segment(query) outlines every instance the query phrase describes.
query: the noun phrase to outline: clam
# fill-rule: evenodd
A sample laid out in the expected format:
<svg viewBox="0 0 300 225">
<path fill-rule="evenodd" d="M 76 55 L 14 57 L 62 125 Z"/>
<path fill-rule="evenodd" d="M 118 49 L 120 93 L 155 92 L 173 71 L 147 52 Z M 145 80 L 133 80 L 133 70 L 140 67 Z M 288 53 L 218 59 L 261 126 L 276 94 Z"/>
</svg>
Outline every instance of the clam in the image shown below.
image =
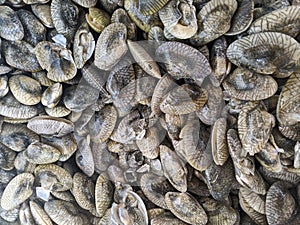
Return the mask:
<svg viewBox="0 0 300 225">
<path fill-rule="evenodd" d="M 28 173 L 21 173 L 13 178 L 8 184 L 5 189 L 2 195 L 1 200 L 1 207 L 6 210 L 10 210 L 16 207 L 25 201 L 32 195 L 33 191 L 34 176 L 32 174 Z"/>
<path fill-rule="evenodd" d="M 0 37 L 1 37 L 8 40 L 14 41 L 21 40 L 24 36 L 24 29 L 21 22 L 16 13 L 14 10 L 7 6 L 0 6 L 0 20 L 2 25 L 0 29 Z"/>
<path fill-rule="evenodd" d="M 41 100 L 41 94 L 42 88 L 39 82 L 34 79 L 29 77 L 25 75 L 13 75 L 9 80 L 9 86 L 12 93 L 17 100 L 21 103 L 25 105 L 34 105 L 38 104 Z"/>
<path fill-rule="evenodd" d="M 116 64 L 127 51 L 126 39 L 127 37 L 127 30 L 125 25 L 121 23 L 113 23 L 105 27 L 105 28 L 100 35 L 96 44 L 95 53 L 95 62 L 94 62 L 97 67 L 103 70 L 110 70 Z"/>
<path fill-rule="evenodd" d="M 298 56 L 300 53 L 299 43 L 294 39 L 288 35 L 276 32 L 263 32 L 261 33 L 252 34 L 237 40 L 230 44 L 227 50 L 227 56 L 230 61 L 234 64 L 238 66 L 252 70 L 256 72 L 264 74 L 283 73 L 291 73 L 295 68 L 299 67 L 299 60 Z"/>
</svg>

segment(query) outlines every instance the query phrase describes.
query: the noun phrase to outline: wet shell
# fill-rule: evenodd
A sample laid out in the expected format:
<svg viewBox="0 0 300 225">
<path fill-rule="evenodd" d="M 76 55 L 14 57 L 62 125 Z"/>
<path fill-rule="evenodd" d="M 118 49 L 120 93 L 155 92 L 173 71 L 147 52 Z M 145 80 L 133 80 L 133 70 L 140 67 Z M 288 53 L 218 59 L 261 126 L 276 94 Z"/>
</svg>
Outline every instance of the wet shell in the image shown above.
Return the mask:
<svg viewBox="0 0 300 225">
<path fill-rule="evenodd" d="M 179 86 L 170 91 L 164 98 L 160 105 L 160 110 L 165 113 L 173 115 L 177 115 L 188 114 L 195 111 L 199 110 L 206 102 L 208 97 L 207 95 L 207 91 L 195 85 L 184 84 L 181 86 Z"/>
<path fill-rule="evenodd" d="M 90 13 L 86 14 L 86 20 L 90 27 L 95 31 L 99 33 L 101 33 L 105 27 L 109 25 L 110 23 L 110 15 L 105 12 L 104 10 L 92 7 L 90 9 L 89 7 L 89 12 Z"/>
<path fill-rule="evenodd" d="M 132 0 L 124 0 L 124 7 L 132 21 L 142 30 L 146 32 L 148 32 L 151 28 L 151 26 L 160 25 L 161 23 L 158 17 L 158 15 L 159 14 L 155 13 L 151 15 L 145 15 L 139 10 L 143 10 L 138 6 L 139 1 L 140 2 L 142 1 Z M 164 1 L 166 0 L 162 0 Z"/>
<path fill-rule="evenodd" d="M 38 61 L 42 68 L 48 70 L 47 77 L 56 82 L 61 82 L 70 80 L 76 76 L 77 70 L 71 51 L 65 48 L 59 44 L 53 43 L 47 41 L 39 42 L 35 49 L 35 53 Z"/>
<path fill-rule="evenodd" d="M 230 65 L 231 65 L 226 57 L 226 51 L 228 46 L 227 41 L 224 36 L 222 36 L 214 41 L 210 52 L 210 60 L 212 68 L 212 73 L 210 77 L 209 77 L 213 85 L 217 87 L 221 84 L 228 73 L 228 67 L 230 70 Z"/>
<path fill-rule="evenodd" d="M 34 170 L 34 174 L 38 182 L 40 183 L 41 187 L 49 189 L 51 191 L 65 191 L 71 189 L 73 184 L 72 183 L 72 178 L 70 174 L 64 169 L 61 167 L 54 164 L 47 164 L 45 165 L 41 165 L 37 166 Z"/>
<path fill-rule="evenodd" d="M 155 13 L 159 11 L 162 8 L 168 3 L 168 0 L 159 0 L 161 1 L 155 0 L 150 0 L 146 1 L 138 1 L 138 8 L 142 14 L 146 15 L 150 15 Z"/>
<path fill-rule="evenodd" d="M 45 106 L 49 108 L 54 108 L 59 102 L 62 95 L 63 89 L 62 84 L 58 83 L 56 83 L 50 86 L 43 92 L 41 100 L 41 103 Z"/>
<path fill-rule="evenodd" d="M 202 171 L 206 170 L 213 161 L 213 159 L 210 148 L 207 148 L 209 136 L 207 131 L 203 124 L 196 118 L 188 119 L 188 120 L 181 130 L 179 136 L 179 141 L 178 145 L 175 149 L 178 154 L 182 157 L 187 160 L 190 165 L 197 170 Z"/>
<path fill-rule="evenodd" d="M 264 147 L 268 140 L 270 136 L 272 128 L 275 126 L 275 119 L 273 115 L 265 111 L 262 106 L 259 102 L 249 102 L 245 104 L 245 105 L 239 115 L 238 120 L 238 128 L 239 136 L 243 146 L 244 150 L 250 154 L 253 155 L 258 152 Z"/>
<path fill-rule="evenodd" d="M 241 68 L 237 68 L 233 73 L 228 76 L 223 83 L 224 89 L 228 92 L 230 96 L 233 96 L 238 99 L 245 100 L 249 100 L 253 101 L 266 99 L 272 96 L 276 93 L 278 86 L 276 81 L 270 76 L 263 75 L 252 72 L 246 69 Z"/>
<path fill-rule="evenodd" d="M 32 215 L 29 205 L 30 204 L 23 203 L 21 206 L 21 207 L 19 211 L 19 219 L 21 224 L 35 224 L 35 222 Z"/>
<path fill-rule="evenodd" d="M 238 6 L 238 7 L 233 16 L 231 22 L 231 26 L 229 30 L 226 34 L 227 35 L 236 35 L 241 33 L 245 31 L 250 26 L 253 19 L 254 1 L 252 0 L 237 0 Z"/>
<path fill-rule="evenodd" d="M 72 122 L 68 120 L 61 118 L 55 118 L 48 116 L 39 116 L 35 117 L 30 120 L 29 121 L 27 125 L 28 128 L 36 133 L 43 135 L 52 135 L 57 137 L 61 137 L 74 131 L 74 126 Z"/>
<path fill-rule="evenodd" d="M 254 221 L 255 221 L 255 224 L 260 224 L 265 225 L 267 224 L 267 220 L 265 215 L 260 213 L 256 211 L 247 203 L 243 197 L 239 198 L 239 203 L 243 211 Z"/>
<path fill-rule="evenodd" d="M 88 8 L 95 6 L 97 2 L 97 0 L 73 0 L 74 2 L 83 7 Z"/>
<path fill-rule="evenodd" d="M 12 179 L 8 184 L 5 189 L 1 198 L 1 207 L 6 210 L 10 210 L 16 207 L 25 201 L 32 195 L 33 191 L 33 187 L 34 177 L 32 174 L 28 173 L 21 173 Z"/>
<path fill-rule="evenodd" d="M 115 158 L 114 157 L 112 153 L 108 150 L 108 146 L 107 142 L 103 142 L 105 143 L 92 143 L 91 149 L 92 151 L 95 168 L 95 172 L 100 173 L 107 170 L 107 169 L 111 164 Z"/>
<path fill-rule="evenodd" d="M 85 137 L 76 137 L 75 135 L 78 146 L 78 150 L 77 150 L 75 158 L 76 158 L 76 163 L 79 168 L 89 177 L 90 177 L 93 175 L 95 167 L 94 164 L 93 156 L 92 151 L 90 145 L 90 140 L 89 136 Z"/>
<path fill-rule="evenodd" d="M 113 195 L 113 186 L 110 180 L 109 181 L 105 174 L 100 174 L 97 179 L 95 189 L 95 198 L 96 210 L 98 214 L 100 217 L 104 216 L 105 213 L 107 209 L 111 206 Z"/>
<path fill-rule="evenodd" d="M 226 161 L 228 159 L 229 153 L 228 149 L 227 144 L 226 134 L 227 122 L 225 118 L 219 118 L 215 123 L 212 130 L 211 142 L 212 144 L 212 153 L 214 161 L 217 165 L 223 165 Z"/>
<path fill-rule="evenodd" d="M 8 64 L 13 67 L 24 71 L 33 72 L 37 72 L 42 70 L 42 69 L 34 53 L 32 52 L 34 51 L 32 46 L 26 42 L 24 41 L 17 41 L 15 42 L 3 42 L 3 51 L 7 64 Z"/>
<path fill-rule="evenodd" d="M 72 39 L 74 36 L 77 26 L 78 19 L 78 15 L 79 11 L 77 6 L 70 0 L 53 0 L 50 7 L 51 11 L 51 15 L 55 29 L 57 30 L 57 32 L 62 34 L 68 39 Z"/>
<path fill-rule="evenodd" d="M 29 173 L 33 173 L 34 170 L 36 166 L 36 164 L 33 164 L 26 160 L 24 156 L 24 152 L 25 151 L 21 152 L 16 156 L 14 163 L 15 168 L 18 173 L 28 172 Z"/>
<path fill-rule="evenodd" d="M 91 57 L 94 51 L 95 47 L 95 42 L 94 38 L 92 34 L 89 30 L 87 23 L 83 23 L 76 32 L 75 34 L 73 47 L 73 51 L 74 61 L 78 69 L 81 69 L 84 65 Z"/>
<path fill-rule="evenodd" d="M 299 34 L 300 30 L 299 28 L 300 26 L 300 7 L 298 6 L 288 6 L 281 9 L 276 10 L 261 17 L 254 21 L 249 29 L 248 33 L 250 34 L 269 31 L 282 33 L 295 37 Z"/>
<path fill-rule="evenodd" d="M 186 192 L 187 188 L 187 169 L 183 162 L 176 153 L 166 146 L 164 145 L 160 145 L 159 150 L 160 148 L 160 156 L 161 162 L 165 176 L 170 182 L 177 190 L 182 192 Z"/>
<path fill-rule="evenodd" d="M 117 121 L 117 112 L 115 108 L 112 106 L 108 105 L 103 107 L 100 111 L 100 112 L 95 115 L 95 119 L 90 121 L 89 124 L 90 133 L 91 137 L 91 140 L 96 143 L 102 143 L 108 139 L 112 133 L 114 129 L 115 125 Z"/>
<path fill-rule="evenodd" d="M 288 190 L 287 190 L 278 182 L 279 183 L 274 183 L 269 189 L 266 196 L 266 213 L 268 224 L 275 224 L 273 225 L 281 224 L 289 220 L 294 212 L 296 203 L 295 200 Z"/>
<path fill-rule="evenodd" d="M 51 220 L 57 224 L 67 225 L 68 224 L 76 225 L 89 224 L 89 222 L 88 217 L 84 214 L 79 212 L 76 205 L 72 203 L 60 200 L 53 200 L 46 202 L 44 205 L 44 209 L 45 211 L 51 219 Z"/>
<path fill-rule="evenodd" d="M 208 224 L 213 224 L 226 225 L 233 224 L 231 225 L 238 223 L 239 220 L 237 211 L 233 209 L 233 208 L 209 198 L 203 198 L 205 199 L 201 199 L 201 203 L 204 209 L 207 213 L 208 219 Z"/>
<path fill-rule="evenodd" d="M 174 189 L 170 183 L 164 178 L 166 177 L 159 176 L 155 174 L 151 173 L 147 173 L 143 175 L 142 176 L 140 182 L 141 188 L 146 197 L 152 202 L 158 206 L 165 209 L 169 209 L 168 208 L 165 201 L 165 194 L 168 192 L 174 191 Z"/>
<path fill-rule="evenodd" d="M 187 39 L 191 37 L 196 34 L 198 28 L 196 14 L 196 9 L 191 3 L 187 2 L 183 2 L 176 0 L 172 0 L 163 7 L 159 12 L 159 16 L 162 21 L 164 25 L 164 32 L 175 38 L 182 39 Z M 168 38 L 166 34 L 166 38 Z"/>
<path fill-rule="evenodd" d="M 60 151 L 54 147 L 40 142 L 33 142 L 35 143 L 31 143 L 24 152 L 24 156 L 28 162 L 35 164 L 46 164 L 55 162 L 59 159 L 60 155 Z"/>
<path fill-rule="evenodd" d="M 153 114 L 157 116 L 160 116 L 161 114 L 160 105 L 162 101 L 164 96 L 170 91 L 176 87 L 177 85 L 170 75 L 169 74 L 165 74 L 158 82 L 154 90 L 151 101 L 151 109 Z"/>
<path fill-rule="evenodd" d="M 237 8 L 237 4 L 236 0 L 226 0 L 222 1 L 216 0 L 212 0 L 203 7 L 200 11 L 197 16 L 198 22 L 198 27 L 199 27 L 198 31 L 191 39 L 192 43 L 199 45 L 203 45 L 208 43 L 221 36 L 227 32 L 230 28 L 231 23 L 231 19 L 233 16 Z"/>
<path fill-rule="evenodd" d="M 256 193 L 246 188 L 242 187 L 239 189 L 239 198 L 243 198 L 244 201 L 247 202 L 248 205 L 256 211 L 261 214 L 266 214 L 265 208 L 266 206 L 266 200 L 264 196 L 256 194 Z"/>
<path fill-rule="evenodd" d="M 99 90 L 96 89 L 87 85 L 83 85 L 79 84 L 80 85 L 75 85 L 65 89 L 64 94 L 63 101 L 66 108 L 74 112 L 80 112 L 82 111 L 96 102 L 99 96 Z"/>
<path fill-rule="evenodd" d="M 29 202 L 30 208 L 30 210 L 34 219 L 38 225 L 51 225 L 53 224 L 51 220 L 44 210 L 40 205 L 33 201 L 31 201 Z"/>
<path fill-rule="evenodd" d="M 199 225 L 203 225 L 207 223 L 208 219 L 206 214 L 204 210 L 198 201 L 188 193 L 168 192 L 165 196 L 165 200 L 168 207 L 171 212 L 177 217 L 183 221 L 188 223 L 190 224 Z"/>
<path fill-rule="evenodd" d="M 200 86 L 205 78 L 211 73 L 211 68 L 208 61 L 206 57 L 196 49 L 192 47 L 182 43 L 176 42 L 165 42 L 159 46 L 156 50 L 156 60 L 165 64 L 168 72 L 171 75 L 176 79 L 187 78 L 191 78 Z"/>
<path fill-rule="evenodd" d="M 48 86 L 46 87 L 53 85 L 55 82 L 51 80 L 48 78 L 47 77 L 46 71 L 38 71 L 40 72 L 36 72 L 32 73 L 32 77 L 36 80 L 43 86 Z"/>
<path fill-rule="evenodd" d="M 159 148 L 158 148 L 160 144 L 165 137 L 165 131 L 157 127 L 150 127 L 146 132 L 143 138 L 136 140 L 136 143 L 143 155 L 144 156 L 150 159 L 154 159 L 158 157 L 159 153 Z"/>
<path fill-rule="evenodd" d="M 106 84 L 106 88 L 107 90 L 111 95 L 113 99 L 118 97 L 117 96 L 122 92 L 122 89 L 126 87 L 129 83 L 135 79 L 135 72 L 132 64 L 131 61 L 125 59 L 120 61 L 117 65 L 113 67 L 112 71 L 109 73 Z"/>
<path fill-rule="evenodd" d="M 280 95 L 278 100 L 276 116 L 278 121 L 279 121 L 282 126 L 290 126 L 295 125 L 299 127 L 300 117 L 300 108 L 299 104 L 300 100 L 300 91 L 299 87 L 300 81 L 300 72 L 295 72 L 297 73 L 293 73 L 285 84 Z"/>
<path fill-rule="evenodd" d="M 160 70 L 157 64 L 154 60 L 147 52 L 142 46 L 143 46 L 143 42 L 137 43 L 129 40 L 127 41 L 129 49 L 135 61 L 136 62 L 140 65 L 143 70 L 150 75 L 157 78 L 161 78 Z"/>
<path fill-rule="evenodd" d="M 121 23 L 113 23 L 105 27 L 105 28 L 100 35 L 96 44 L 95 55 L 95 62 L 94 62 L 97 67 L 103 70 L 110 70 L 116 64 L 127 51 L 126 39 L 127 37 L 127 30 L 125 25 Z"/>
<path fill-rule="evenodd" d="M 229 159 L 223 164 L 225 165 L 220 166 L 216 165 L 213 161 L 210 165 L 205 171 L 205 178 L 209 191 L 213 198 L 219 201 L 222 201 L 226 199 L 229 195 L 230 191 L 235 183 L 236 182 L 234 178 L 234 169 L 232 161 Z"/>
<path fill-rule="evenodd" d="M 114 23 L 118 22 L 123 24 L 126 25 L 127 29 L 127 36 L 129 40 L 136 40 L 137 31 L 137 27 L 135 23 L 130 19 L 127 13 L 124 9 L 120 8 L 117 8 L 113 13 L 111 17 L 111 22 Z"/>
<path fill-rule="evenodd" d="M 173 215 L 173 214 L 169 212 L 165 212 L 157 216 L 152 219 L 151 220 L 151 225 L 186 225 L 188 224 L 179 219 L 174 216 Z"/>
<path fill-rule="evenodd" d="M 1 25 L 0 32 L 0 37 L 12 41 L 21 40 L 24 36 L 24 30 L 22 24 L 14 10 L 7 6 L 0 6 L 0 21 Z"/>
<path fill-rule="evenodd" d="M 77 143 L 72 133 L 59 138 L 55 137 L 52 137 L 42 138 L 43 143 L 50 145 L 56 148 L 60 151 L 61 154 L 59 158 L 59 161 L 63 161 L 63 162 L 69 159 L 77 149 Z"/>
<path fill-rule="evenodd" d="M 25 75 L 13 75 L 9 80 L 9 86 L 12 93 L 17 100 L 21 103 L 25 105 L 35 105 L 39 103 L 41 99 L 41 94 L 42 88 L 39 82 Z"/>
<path fill-rule="evenodd" d="M 275 72 L 282 73 L 289 73 L 291 72 L 300 65 L 299 57 L 300 51 L 300 44 L 296 40 L 289 36 L 281 33 L 273 32 L 264 32 L 246 36 L 237 40 L 230 44 L 227 50 L 227 56 L 230 61 L 236 65 L 242 67 L 252 70 L 259 73 L 267 74 L 271 74 Z"/>
<path fill-rule="evenodd" d="M 223 91 L 221 87 L 216 87 L 212 85 L 212 84 L 208 82 L 204 82 L 203 86 L 200 86 L 208 91 L 208 100 L 207 102 L 200 110 L 196 111 L 196 114 L 202 122 L 208 125 L 213 125 L 217 118 L 221 116 L 221 113 L 225 105 L 225 102 L 223 98 Z"/>
<path fill-rule="evenodd" d="M 91 212 L 91 213 L 95 215 L 96 211 L 95 204 L 95 185 L 91 179 L 85 175 L 81 173 L 77 172 L 73 177 L 73 184 L 72 193 L 75 197 L 76 201 L 80 207 Z"/>
<path fill-rule="evenodd" d="M 29 11 L 22 9 L 21 9 L 17 11 L 17 14 L 23 26 L 24 30 L 24 36 L 23 40 L 27 42 L 33 46 L 36 46 L 37 43 L 46 39 L 46 30 L 42 23 Z"/>
<path fill-rule="evenodd" d="M 39 20 L 43 23 L 43 25 L 49 28 L 54 28 L 54 25 L 52 20 L 51 13 L 50 4 L 33 4 L 32 3 L 31 8 L 32 11 Z"/>
<path fill-rule="evenodd" d="M 26 149 L 30 143 L 34 142 L 39 140 L 39 136 L 34 133 L 27 128 L 26 125 L 20 124 L 17 125 L 4 123 L 2 126 L 2 129 L 0 133 L 0 142 L 11 149 L 17 152 L 19 152 Z"/>
</svg>

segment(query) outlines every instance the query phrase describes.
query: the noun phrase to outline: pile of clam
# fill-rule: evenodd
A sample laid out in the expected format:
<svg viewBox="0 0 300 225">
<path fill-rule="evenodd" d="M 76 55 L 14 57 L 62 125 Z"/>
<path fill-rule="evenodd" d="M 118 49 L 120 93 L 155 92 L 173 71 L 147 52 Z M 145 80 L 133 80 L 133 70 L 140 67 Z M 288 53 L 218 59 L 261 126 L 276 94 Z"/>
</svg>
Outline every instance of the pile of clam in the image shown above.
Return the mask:
<svg viewBox="0 0 300 225">
<path fill-rule="evenodd" d="M 268 225 L 299 224 L 300 218 L 300 10 L 300 0 L 0 0 L 0 225 L 90 225 L 205 225 L 226 225 L 251 224 Z"/>
</svg>

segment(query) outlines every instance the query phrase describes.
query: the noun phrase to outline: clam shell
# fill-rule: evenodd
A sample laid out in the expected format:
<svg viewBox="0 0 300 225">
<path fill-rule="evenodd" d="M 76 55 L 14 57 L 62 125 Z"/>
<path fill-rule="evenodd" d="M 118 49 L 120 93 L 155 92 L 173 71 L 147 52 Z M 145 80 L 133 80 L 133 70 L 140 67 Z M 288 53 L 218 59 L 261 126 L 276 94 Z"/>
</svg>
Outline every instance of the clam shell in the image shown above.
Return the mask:
<svg viewBox="0 0 300 225">
<path fill-rule="evenodd" d="M 79 172 L 74 174 L 73 179 L 73 184 L 72 193 L 75 197 L 76 201 L 80 207 L 91 212 L 91 213 L 95 215 L 96 211 L 95 200 L 95 185 L 91 179 L 85 175 Z"/>
<path fill-rule="evenodd" d="M 176 42 L 165 42 L 159 46 L 156 50 L 156 57 L 159 62 L 165 63 L 168 73 L 176 79 L 187 78 L 191 78 L 200 86 L 205 78 L 211 73 L 211 68 L 208 61 L 205 56 L 196 49 L 192 47 L 182 43 Z"/>
<path fill-rule="evenodd" d="M 242 100 L 249 100 L 253 101 L 266 99 L 272 96 L 276 93 L 278 86 L 276 81 L 270 76 L 263 75 L 252 72 L 246 69 L 241 68 L 237 68 L 233 73 L 228 76 L 223 83 L 223 87 L 230 95 Z"/>
<path fill-rule="evenodd" d="M 164 98 L 160 105 L 160 110 L 165 113 L 173 115 L 177 115 L 188 114 L 194 112 L 198 110 L 206 103 L 207 99 L 207 91 L 195 85 L 182 84 L 184 85 L 176 87 L 167 94 Z"/>
<path fill-rule="evenodd" d="M 14 125 L 16 124 L 8 124 L 6 123 L 2 125 L 2 129 L 0 133 L 0 142 L 11 149 L 17 152 L 19 152 L 26 149 L 30 143 L 34 142 L 39 140 L 39 136 L 34 133 L 27 128 L 26 125 L 22 124 Z"/>
<path fill-rule="evenodd" d="M 43 24 L 45 26 L 49 28 L 54 28 L 53 19 L 52 21 L 51 13 L 50 4 L 32 4 L 31 7 L 31 9 L 34 14 Z"/>
<path fill-rule="evenodd" d="M 43 135 L 52 135 L 57 137 L 61 137 L 74 131 L 74 126 L 72 122 L 68 120 L 61 118 L 56 118 L 48 116 L 38 116 L 29 120 L 28 124 L 27 125 L 28 128 L 36 133 Z"/>
<path fill-rule="evenodd" d="M 214 161 L 217 165 L 222 165 L 225 163 L 229 156 L 229 151 L 228 151 L 226 135 L 227 122 L 225 118 L 219 118 L 214 124 L 212 131 L 211 139 L 212 149 L 212 153 Z"/>
<path fill-rule="evenodd" d="M 95 198 L 96 210 L 99 216 L 101 217 L 105 215 L 105 213 L 110 206 L 112 202 L 113 192 L 113 186 L 110 180 L 108 180 L 107 176 L 104 174 L 100 174 L 97 179 L 95 186 Z"/>
<path fill-rule="evenodd" d="M 17 41 L 15 42 L 3 42 L 3 51 L 7 64 L 13 67 L 24 71 L 31 72 L 37 72 L 42 70 L 42 69 L 34 53 L 33 52 L 33 48 L 31 45 L 24 41 Z"/>
<path fill-rule="evenodd" d="M 33 217 L 37 224 L 44 224 L 51 225 L 53 224 L 50 218 L 44 210 L 40 205 L 33 201 L 30 201 L 29 203 L 30 207 L 30 211 L 31 211 Z"/>
<path fill-rule="evenodd" d="M 300 30 L 299 28 L 300 24 L 300 10 L 299 6 L 288 6 L 271 12 L 255 20 L 251 25 L 248 32 L 250 34 L 269 31 L 274 32 L 278 32 L 286 34 L 295 37 L 299 34 Z"/>
<path fill-rule="evenodd" d="M 25 105 L 34 105 L 38 104 L 41 100 L 41 96 L 42 88 L 39 82 L 25 75 L 13 75 L 9 80 L 9 86 L 12 93 L 17 100 L 21 103 Z"/>
<path fill-rule="evenodd" d="M 84 65 L 91 57 L 94 51 L 95 47 L 95 42 L 94 38 L 92 34 L 89 30 L 87 23 L 83 23 L 78 29 L 75 34 L 73 47 L 73 51 L 74 61 L 78 69 L 81 69 Z"/>
<path fill-rule="evenodd" d="M 42 23 L 29 11 L 22 9 L 21 9 L 17 11 L 17 14 L 23 26 L 24 32 L 24 36 L 23 40 L 32 45 L 32 46 L 36 46 L 37 43 L 46 39 L 46 30 Z"/>
<path fill-rule="evenodd" d="M 188 193 L 168 192 L 165 196 L 165 200 L 168 207 L 171 212 L 177 217 L 183 221 L 188 223 L 191 224 L 198 224 L 200 225 L 205 224 L 209 221 L 208 220 L 207 216 L 204 210 L 198 201 Z"/>
<path fill-rule="evenodd" d="M 196 34 L 191 38 L 192 43 L 197 44 L 198 46 L 206 44 L 221 36 L 227 32 L 230 28 L 232 18 L 236 10 L 238 5 L 236 0 L 226 0 L 222 1 L 216 0 L 212 0 L 203 7 L 200 11 L 197 16 L 198 21 L 198 25 L 200 28 Z"/>
<path fill-rule="evenodd" d="M 251 24 L 253 20 L 254 2 L 253 0 L 237 0 L 238 6 L 236 11 L 231 20 L 231 25 L 229 31 L 225 34 L 228 35 L 236 35 L 241 33 L 248 29 Z"/>
<path fill-rule="evenodd" d="M 0 19 L 2 26 L 1 24 L 0 33 L 0 37 L 4 38 L 4 39 L 12 41 L 21 40 L 24 36 L 24 29 L 21 22 L 16 13 L 14 10 L 7 6 L 0 6 Z"/>
<path fill-rule="evenodd" d="M 288 73 L 292 71 L 299 66 L 300 63 L 298 55 L 300 54 L 300 44 L 294 39 L 288 35 L 276 32 L 261 32 L 263 33 L 252 34 L 237 40 L 230 44 L 227 50 L 227 56 L 230 61 L 234 64 L 238 66 L 252 70 L 259 73 L 267 74 L 271 74 L 275 72 L 282 73 Z"/>
<path fill-rule="evenodd" d="M 142 176 L 140 182 L 141 188 L 146 197 L 152 202 L 156 205 L 162 208 L 167 209 L 169 209 L 168 208 L 165 201 L 165 194 L 168 192 L 174 191 L 174 189 L 172 186 L 165 177 L 163 177 L 156 175 L 152 173 L 147 173 L 143 175 Z"/>
<path fill-rule="evenodd" d="M 59 102 L 62 95 L 63 89 L 62 84 L 58 83 L 56 83 L 50 86 L 43 92 L 41 100 L 41 103 L 45 106 L 49 108 L 54 108 Z"/>
<path fill-rule="evenodd" d="M 16 207 L 25 201 L 32 195 L 33 191 L 34 176 L 32 174 L 28 173 L 21 173 L 12 179 L 8 184 L 5 189 L 1 198 L 1 207 L 6 210 L 10 210 Z"/>
<path fill-rule="evenodd" d="M 104 28 L 97 41 L 95 51 L 95 60 L 94 62 L 97 67 L 103 70 L 111 70 L 113 66 L 117 64 L 117 63 L 121 58 L 127 51 L 126 39 L 127 37 L 127 30 L 125 25 L 121 23 L 113 23 Z"/>
<path fill-rule="evenodd" d="M 51 11 L 51 15 L 55 29 L 58 31 L 56 32 L 63 34 L 66 38 L 71 40 L 73 38 L 76 31 L 78 20 L 78 15 L 79 11 L 77 6 L 70 0 L 53 0 L 50 7 Z"/>
<path fill-rule="evenodd" d="M 34 164 L 47 164 L 52 163 L 58 161 L 58 160 L 60 156 L 60 151 L 54 147 L 40 142 L 33 142 L 26 148 L 23 154 L 27 161 Z"/>
<path fill-rule="evenodd" d="M 165 145 L 161 145 L 159 146 L 160 152 L 160 156 L 162 167 L 163 167 L 164 175 L 169 181 L 173 186 L 175 188 L 179 191 L 184 192 L 186 192 L 187 188 L 187 169 L 183 162 L 178 156 L 176 153 L 166 146 Z"/>
<path fill-rule="evenodd" d="M 269 224 L 273 224 L 275 225 L 283 223 L 291 218 L 294 212 L 296 207 L 296 203 L 294 198 L 289 191 L 284 188 L 280 183 L 274 183 L 269 189 L 266 196 L 266 214 L 267 220 Z"/>
<path fill-rule="evenodd" d="M 90 27 L 95 31 L 99 33 L 101 33 L 105 27 L 107 27 L 110 23 L 110 15 L 105 12 L 104 10 L 93 7 L 91 7 L 90 9 L 89 7 L 89 12 L 90 13 L 86 14 L 86 20 Z"/>
<path fill-rule="evenodd" d="M 59 224 L 67 224 L 71 223 L 73 225 L 87 224 L 89 223 L 89 219 L 88 218 L 85 214 L 79 212 L 76 205 L 70 202 L 68 202 L 61 200 L 50 200 L 44 204 L 44 209 L 45 211 L 54 223 Z"/>
<path fill-rule="evenodd" d="M 71 189 L 73 184 L 72 182 L 72 178 L 71 176 L 66 170 L 59 166 L 54 164 L 44 164 L 46 165 L 41 165 L 37 166 L 34 170 L 34 174 L 38 182 L 41 186 L 42 187 L 49 189 L 51 191 L 65 191 Z"/>
<path fill-rule="evenodd" d="M 245 105 L 239 115 L 238 120 L 238 128 L 239 136 L 243 146 L 244 150 L 251 155 L 253 155 L 258 152 L 264 147 L 268 140 L 270 136 L 272 128 L 275 126 L 275 119 L 272 114 L 270 114 L 264 110 L 262 105 L 258 102 L 249 102 L 245 104 Z"/>
</svg>

